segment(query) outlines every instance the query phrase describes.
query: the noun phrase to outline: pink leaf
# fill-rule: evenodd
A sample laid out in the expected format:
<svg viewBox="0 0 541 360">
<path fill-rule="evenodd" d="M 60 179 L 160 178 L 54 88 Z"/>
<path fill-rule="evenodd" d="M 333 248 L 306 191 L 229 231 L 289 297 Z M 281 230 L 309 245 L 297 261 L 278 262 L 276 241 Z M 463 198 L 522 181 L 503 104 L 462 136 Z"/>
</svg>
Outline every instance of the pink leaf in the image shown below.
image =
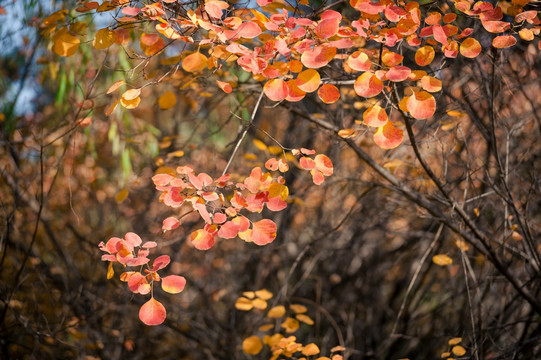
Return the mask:
<svg viewBox="0 0 541 360">
<path fill-rule="evenodd" d="M 136 234 L 132 232 L 128 232 L 127 234 L 126 232 L 125 238 L 128 243 L 134 247 L 135 247 L 139 246 L 142 242 L 142 239 Z"/>
<path fill-rule="evenodd" d="M 130 276 L 128 282 L 128 286 L 133 293 L 139 293 L 144 295 L 149 293 L 150 291 L 150 286 L 147 281 L 145 277 L 141 274 L 137 272 Z"/>
<path fill-rule="evenodd" d="M 174 177 L 168 174 L 158 174 L 154 176 L 153 175 L 152 179 L 155 185 L 158 186 L 165 186 L 169 184 Z"/>
<path fill-rule="evenodd" d="M 214 244 L 214 236 L 207 231 L 203 229 L 199 229 L 191 233 L 190 237 L 192 242 L 192 243 L 196 249 L 201 250 L 207 250 L 211 248 Z"/>
<path fill-rule="evenodd" d="M 166 231 L 175 229 L 176 228 L 180 225 L 180 221 L 177 218 L 173 217 L 169 217 L 164 220 L 163 221 L 162 230 Z"/>
<path fill-rule="evenodd" d="M 166 267 L 170 262 L 170 257 L 167 255 L 161 255 L 154 260 L 152 269 L 150 270 L 153 271 L 158 271 Z"/>
<path fill-rule="evenodd" d="M 181 292 L 183 291 L 186 284 L 186 280 L 184 277 L 176 275 L 171 275 L 163 278 L 162 277 L 162 282 L 161 286 L 164 291 L 172 294 L 176 294 Z"/>
<path fill-rule="evenodd" d="M 145 324 L 151 326 L 159 325 L 163 323 L 166 317 L 166 310 L 162 304 L 153 298 L 152 298 L 147 302 L 140 308 L 139 315 L 140 320 Z"/>
</svg>

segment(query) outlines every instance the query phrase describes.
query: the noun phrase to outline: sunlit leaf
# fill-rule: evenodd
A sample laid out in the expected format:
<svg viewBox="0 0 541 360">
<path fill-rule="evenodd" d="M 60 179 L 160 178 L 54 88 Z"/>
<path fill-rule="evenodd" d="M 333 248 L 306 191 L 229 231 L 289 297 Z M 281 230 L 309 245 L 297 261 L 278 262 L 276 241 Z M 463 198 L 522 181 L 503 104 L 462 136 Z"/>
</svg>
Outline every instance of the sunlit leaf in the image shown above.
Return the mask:
<svg viewBox="0 0 541 360">
<path fill-rule="evenodd" d="M 403 140 L 403 131 L 395 127 L 391 121 L 387 121 L 385 125 L 379 127 L 374 135 L 374 141 L 380 148 L 385 149 L 391 149 L 395 148 L 400 145 Z"/>
<path fill-rule="evenodd" d="M 194 73 L 195 72 L 199 72 L 203 70 L 207 67 L 207 62 L 208 60 L 206 56 L 198 52 L 195 52 L 185 57 L 182 61 L 182 67 L 185 71 Z"/>
<path fill-rule="evenodd" d="M 265 245 L 272 242 L 276 237 L 276 233 L 277 229 L 276 225 L 272 220 L 268 219 L 263 219 L 253 223 L 252 226 L 251 241 L 258 245 Z"/>
<path fill-rule="evenodd" d="M 448 341 L 448 343 L 450 346 L 456 345 L 462 342 L 462 338 L 460 337 L 456 337 L 451 339 Z"/>
<path fill-rule="evenodd" d="M 316 355 L 320 353 L 320 349 L 319 348 L 316 344 L 312 343 L 305 345 L 304 347 L 302 351 L 301 351 L 303 355 L 308 356 Z"/>
<path fill-rule="evenodd" d="M 217 80 L 216 81 L 217 85 L 226 93 L 231 93 L 232 91 L 232 86 L 230 83 Z"/>
<path fill-rule="evenodd" d="M 443 266 L 451 265 L 453 262 L 453 260 L 448 256 L 444 254 L 440 254 L 433 256 L 432 260 L 436 265 Z"/>
<path fill-rule="evenodd" d="M 271 79 L 265 83 L 263 90 L 265 94 L 270 100 L 275 101 L 280 101 L 285 99 L 288 95 L 288 86 L 283 79 Z"/>
<path fill-rule="evenodd" d="M 115 41 L 115 32 L 107 28 L 103 28 L 103 29 L 98 30 L 95 35 L 93 42 L 93 46 L 97 49 L 105 49 L 112 45 Z"/>
<path fill-rule="evenodd" d="M 466 353 L 466 349 L 463 347 L 459 345 L 455 345 L 451 350 L 452 353 L 457 356 L 464 356 Z"/>
<path fill-rule="evenodd" d="M 214 244 L 215 240 L 213 235 L 210 234 L 207 230 L 203 229 L 199 229 L 191 233 L 190 238 L 192 243 L 196 249 L 201 250 L 207 250 L 211 248 Z"/>
<path fill-rule="evenodd" d="M 167 231 L 175 229 L 180 225 L 180 221 L 177 218 L 173 217 L 169 217 L 164 220 L 163 219 L 162 230 Z"/>
<path fill-rule="evenodd" d="M 320 82 L 320 76 L 317 71 L 312 69 L 307 69 L 309 70 L 302 71 L 298 76 L 296 80 L 296 84 L 298 88 L 299 88 L 305 92 L 310 93 L 315 91 L 318 89 Z"/>
<path fill-rule="evenodd" d="M 108 266 L 107 277 L 108 280 L 112 278 L 114 275 L 113 262 L 110 262 Z"/>
<path fill-rule="evenodd" d="M 383 85 L 382 81 L 377 78 L 375 74 L 367 71 L 360 75 L 356 80 L 354 84 L 354 89 L 357 95 L 364 97 L 373 97 L 379 94 L 383 89 Z"/>
<path fill-rule="evenodd" d="M 266 301 L 262 299 L 258 298 L 257 298 L 253 300 L 252 299 L 252 304 L 254 308 L 261 310 L 262 310 L 266 309 L 268 305 Z"/>
<path fill-rule="evenodd" d="M 67 57 L 73 56 L 76 52 L 79 47 L 80 43 L 80 39 L 76 37 L 69 33 L 67 28 L 63 27 L 54 34 L 52 38 L 53 44 L 53 48 L 54 52 L 60 56 Z"/>
<path fill-rule="evenodd" d="M 319 88 L 317 93 L 319 98 L 325 103 L 327 104 L 331 104 L 337 101 L 340 97 L 340 93 L 337 87 L 331 84 L 324 84 Z"/>
<path fill-rule="evenodd" d="M 436 78 L 426 75 L 428 76 L 424 76 L 421 80 L 421 85 L 423 89 L 429 92 L 439 92 L 442 88 L 442 81 Z"/>
<path fill-rule="evenodd" d="M 326 65 L 335 57 L 337 49 L 327 45 L 323 44 L 317 46 L 310 50 L 305 51 L 301 56 L 301 61 L 304 66 L 308 68 L 315 69 L 322 67 Z"/>
<path fill-rule="evenodd" d="M 482 48 L 479 42 L 475 39 L 470 37 L 471 38 L 467 38 L 461 43 L 460 48 L 460 53 L 465 57 L 470 58 L 474 58 L 478 56 L 481 52 Z"/>
<path fill-rule="evenodd" d="M 299 304 L 291 304 L 289 307 L 294 313 L 299 314 L 306 313 L 307 311 L 307 310 L 306 306 Z"/>
<path fill-rule="evenodd" d="M 416 63 L 420 66 L 426 66 L 430 64 L 433 60 L 435 56 L 435 52 L 432 46 L 425 46 L 421 47 L 416 51 L 415 55 L 415 59 Z"/>
<path fill-rule="evenodd" d="M 416 119 L 427 119 L 434 115 L 436 108 L 436 101 L 434 97 L 429 93 L 425 91 L 418 91 L 411 95 L 407 101 L 406 105 L 408 110 L 412 117 Z"/>
<path fill-rule="evenodd" d="M 267 317 L 272 318 L 279 318 L 284 316 L 285 314 L 285 308 L 283 305 L 279 305 L 270 309 L 267 314 Z"/>
<path fill-rule="evenodd" d="M 507 48 L 512 46 L 516 44 L 517 40 L 514 36 L 510 35 L 502 35 L 494 38 L 492 42 L 492 46 L 496 48 Z"/>
<path fill-rule="evenodd" d="M 314 323 L 314 321 L 308 316 L 304 314 L 298 314 L 294 317 L 296 317 L 296 319 L 308 325 L 313 325 Z"/>
<path fill-rule="evenodd" d="M 293 318 L 289 317 L 287 317 L 285 321 L 281 323 L 280 327 L 284 328 L 285 332 L 288 333 L 292 333 L 296 331 L 299 327 L 299 321 Z"/>
<path fill-rule="evenodd" d="M 387 123 L 388 118 L 386 110 L 377 105 L 375 105 L 368 108 L 363 114 L 363 120 L 366 125 L 374 127 L 381 127 Z"/>
<path fill-rule="evenodd" d="M 268 300 L 272 298 L 273 296 L 272 292 L 271 292 L 266 289 L 262 289 L 255 291 L 254 295 L 261 299 L 266 300 Z"/>
<path fill-rule="evenodd" d="M 239 297 L 241 298 L 238 298 L 235 304 L 235 308 L 242 311 L 250 311 L 253 307 L 252 299 L 251 301 L 250 299 L 243 297 Z"/>
<path fill-rule="evenodd" d="M 176 96 L 173 92 L 169 91 L 167 91 L 159 97 L 158 102 L 159 105 L 161 109 L 166 110 L 171 108 L 174 107 L 177 101 Z"/>
<path fill-rule="evenodd" d="M 139 315 L 140 320 L 145 324 L 151 326 L 159 325 L 163 323 L 166 317 L 166 311 L 163 305 L 159 302 L 153 298 L 152 298 L 147 302 L 140 308 Z"/>
<path fill-rule="evenodd" d="M 162 283 L 161 284 L 163 290 L 168 293 L 175 294 L 182 292 L 184 289 L 186 284 L 186 280 L 184 277 L 176 275 L 170 275 L 165 277 L 161 278 Z"/>
<path fill-rule="evenodd" d="M 261 352 L 263 345 L 259 337 L 258 337 L 254 335 L 249 337 L 244 340 L 242 344 L 244 352 L 249 355 L 255 355 Z"/>
</svg>

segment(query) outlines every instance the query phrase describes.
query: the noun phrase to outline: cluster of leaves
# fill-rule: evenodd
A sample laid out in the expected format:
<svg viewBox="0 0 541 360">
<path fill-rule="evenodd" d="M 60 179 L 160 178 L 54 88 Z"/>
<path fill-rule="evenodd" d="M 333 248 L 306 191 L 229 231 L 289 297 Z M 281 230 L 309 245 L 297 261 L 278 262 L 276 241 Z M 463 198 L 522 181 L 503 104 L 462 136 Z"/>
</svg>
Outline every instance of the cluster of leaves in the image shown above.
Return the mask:
<svg viewBox="0 0 541 360">
<path fill-rule="evenodd" d="M 240 212 L 261 213 L 265 207 L 272 211 L 280 211 L 287 207 L 286 200 L 290 192 L 282 175 L 274 177 L 268 172 L 264 173 L 260 167 L 253 168 L 250 175 L 241 183 L 234 183 L 228 173 L 214 179 L 205 173 L 196 174 L 190 166 L 178 166 L 175 173 L 160 172 L 151 178 L 157 190 L 161 192 L 160 201 L 174 209 L 180 208 L 185 204 L 189 204 L 193 212 L 197 212 L 205 223 L 204 228 L 193 231 L 190 236 L 191 241 L 195 248 L 201 250 L 208 250 L 214 245 L 216 238 L 231 239 L 237 237 L 261 246 L 273 242 L 276 237 L 277 226 L 271 219 L 252 221 Z M 153 297 L 153 283 L 162 280 L 162 290 L 171 293 L 180 293 L 184 288 L 186 281 L 184 277 L 173 275 L 162 278 L 156 273 L 170 263 L 169 255 L 162 255 L 154 260 L 152 267 L 149 266 L 149 249 L 156 247 L 157 243 L 153 241 L 142 243 L 141 239 L 136 233 L 128 232 L 123 240 L 115 236 L 106 243 L 101 242 L 98 247 L 107 254 L 102 256 L 102 261 L 110 261 L 107 279 L 113 277 L 113 262 L 117 262 L 125 266 L 147 266 L 138 272 L 130 271 L 121 274 L 120 279 L 127 282 L 131 291 L 144 295 L 152 292 L 152 297 L 140 310 L 139 317 L 146 325 L 159 325 L 165 320 L 166 314 L 165 308 Z M 302 149 L 291 150 L 291 156 L 300 156 L 299 166 L 311 173 L 314 183 L 318 185 L 324 181 L 324 177 L 332 175 L 333 167 L 331 160 L 326 156 L 321 154 L 316 155 L 314 150 Z M 289 169 L 285 156 L 268 160 L 265 165 L 268 170 L 281 173 L 286 173 Z M 181 217 L 186 214 L 175 217 L 171 216 L 163 220 L 162 228 L 163 232 L 179 228 Z"/>
<path fill-rule="evenodd" d="M 266 311 L 265 318 L 267 322 L 259 327 L 259 331 L 266 334 L 261 336 L 253 335 L 245 338 L 242 345 L 245 353 L 251 355 L 257 355 L 263 350 L 263 346 L 266 345 L 272 353 L 271 360 L 282 358 L 291 358 L 306 359 L 320 354 L 320 348 L 314 343 L 310 343 L 305 345 L 297 342 L 296 336 L 290 335 L 299 330 L 301 323 L 311 326 L 315 322 L 305 313 L 309 310 L 303 305 L 299 304 L 289 304 L 288 309 L 283 305 L 278 305 L 271 308 Z M 248 311 L 254 310 L 260 313 L 265 311 L 268 306 L 268 301 L 273 297 L 272 293 L 265 289 L 260 290 L 244 292 L 242 296 L 237 299 L 235 306 L 238 310 L 249 312 Z M 342 355 L 334 354 L 331 358 L 324 356 L 320 356 L 315 360 L 343 360 Z M 329 351 L 332 353 L 340 352 L 346 349 L 341 346 L 336 346 Z M 303 357 L 298 358 L 296 353 L 301 353 Z M 282 334 L 279 330 L 280 328 L 286 334 Z"/>
<path fill-rule="evenodd" d="M 263 0 L 257 2 L 261 10 L 237 8 L 224 1 L 196 2 L 194 7 L 174 0 L 144 3 L 124 0 L 103 1 L 86 1 L 76 10 L 82 13 L 99 12 L 115 12 L 115 26 L 97 30 L 92 43 L 96 49 L 105 49 L 114 44 L 129 43 L 128 29 L 140 23 L 154 25 L 155 32 L 141 32 L 139 40 L 143 60 L 158 55 L 174 42 L 183 44 L 179 55 L 164 59 L 163 64 L 176 70 L 181 66 L 184 71 L 195 76 L 209 70 L 214 72 L 225 68 L 234 62 L 257 81 L 264 82 L 263 91 L 270 100 L 296 102 L 315 91 L 323 103 L 332 104 L 342 96 L 337 85 L 352 84 L 356 95 L 373 100 L 363 115 L 363 124 L 376 129 L 373 141 L 384 150 L 396 147 L 403 141 L 403 132 L 389 117 L 388 112 L 396 108 L 415 119 L 428 119 L 436 113 L 436 98 L 432 94 L 441 91 L 442 83 L 431 66 L 438 53 L 449 59 L 456 58 L 459 54 L 466 58 L 476 58 L 484 49 L 475 36 L 475 22 L 479 21 L 486 32 L 493 34 L 492 47 L 500 50 L 517 44 L 517 38 L 531 42 L 541 31 L 537 10 L 524 10 L 532 1 L 518 0 L 496 6 L 487 1 L 456 0 L 436 7 L 414 1 L 405 2 L 350 0 L 349 5 L 361 14 L 357 19 L 345 19 L 340 12 L 329 9 L 316 13 L 307 12 L 301 5 L 309 5 L 301 0 L 295 7 L 279 1 Z M 58 26 L 68 12 L 61 10 L 43 21 L 44 33 L 52 37 L 54 51 L 61 56 L 73 56 L 87 27 L 79 22 L 73 22 L 68 26 Z M 126 91 L 108 110 L 109 115 L 119 103 L 127 109 L 136 108 L 140 102 L 140 89 L 150 83 Z M 331 63 L 341 63 L 345 73 L 355 77 L 353 82 L 332 80 Z M 217 80 L 216 85 L 228 94 L 237 86 L 234 76 L 226 81 Z M 406 51 L 414 51 L 415 66 L 403 63 Z M 185 50 L 196 45 L 196 51 Z M 355 130 L 345 129 L 350 134 Z"/>
<path fill-rule="evenodd" d="M 205 223 L 204 228 L 192 232 L 190 237 L 194 247 L 200 250 L 208 250 L 214 245 L 216 237 L 227 239 L 238 237 L 248 242 L 252 242 L 258 245 L 267 245 L 275 240 L 277 227 L 271 219 L 262 219 L 258 221 L 252 221 L 241 213 L 261 213 L 265 207 L 271 211 L 280 211 L 287 207 L 286 201 L 290 191 L 285 184 L 285 179 L 280 175 L 274 176 L 258 167 L 252 169 L 250 175 L 241 182 L 235 183 L 230 180 L 231 176 L 227 173 L 216 179 L 205 173 L 196 174 L 190 166 L 178 166 L 175 173 L 159 173 L 152 178 L 157 190 L 161 192 L 160 201 L 172 208 L 178 208 L 188 203 L 192 210 L 197 212 Z M 324 177 L 332 175 L 333 167 L 331 160 L 326 155 L 318 154 L 312 159 L 309 155 L 314 155 L 316 151 L 305 149 L 293 149 L 290 154 L 302 156 L 298 162 L 302 169 L 309 170 L 312 175 L 314 183 L 319 185 L 324 181 Z M 284 156 L 278 159 L 272 158 L 266 162 L 265 167 L 269 170 L 279 174 L 289 171 L 289 166 Z M 186 214 L 176 217 L 170 216 L 163 221 L 162 230 L 166 231 L 176 229 L 180 224 L 180 218 Z"/>
<path fill-rule="evenodd" d="M 162 255 L 155 258 L 150 266 L 150 260 L 148 257 L 150 249 L 157 247 L 157 243 L 153 241 L 148 241 L 143 243 L 141 238 L 136 234 L 132 232 L 127 232 L 123 239 L 116 237 L 109 239 L 107 243 L 101 242 L 98 247 L 107 254 L 102 255 L 102 261 L 110 261 L 106 278 L 111 279 L 114 275 L 113 263 L 117 262 L 124 267 L 139 267 L 140 271 L 125 271 L 120 274 L 120 280 L 127 283 L 130 290 L 135 294 L 139 294 L 144 295 L 151 294 L 151 299 L 143 304 L 139 312 L 139 317 L 144 324 L 149 325 L 160 325 L 166 319 L 166 310 L 164 306 L 154 298 L 154 282 L 161 282 L 161 286 L 164 291 L 171 294 L 176 294 L 182 292 L 186 284 L 186 279 L 178 275 L 169 275 L 162 278 L 157 272 L 168 266 L 171 260 L 168 255 Z"/>
<path fill-rule="evenodd" d="M 463 342 L 461 337 L 457 337 L 449 340 L 448 343 L 449 349 L 441 354 L 441 358 L 444 359 L 451 360 L 455 360 L 454 356 L 461 357 L 465 356 L 467 352 L 465 348 L 461 345 L 459 345 Z"/>
</svg>

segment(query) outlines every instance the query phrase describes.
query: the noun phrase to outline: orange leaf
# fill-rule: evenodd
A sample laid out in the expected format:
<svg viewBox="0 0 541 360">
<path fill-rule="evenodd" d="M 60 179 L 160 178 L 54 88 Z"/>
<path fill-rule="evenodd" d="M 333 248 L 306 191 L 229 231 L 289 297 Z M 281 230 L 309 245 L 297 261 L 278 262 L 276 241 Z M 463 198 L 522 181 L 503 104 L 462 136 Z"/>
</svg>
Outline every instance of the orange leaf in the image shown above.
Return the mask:
<svg viewBox="0 0 541 360">
<path fill-rule="evenodd" d="M 292 102 L 297 102 L 301 100 L 305 97 L 306 93 L 306 92 L 302 90 L 298 87 L 295 79 L 291 79 L 286 82 L 286 83 L 288 87 L 288 94 L 286 98 L 287 101 Z"/>
<path fill-rule="evenodd" d="M 182 292 L 184 289 L 186 284 L 186 280 L 184 277 L 176 275 L 170 275 L 160 279 L 162 280 L 162 284 L 161 285 L 163 290 L 168 293 L 172 294 L 176 294 Z"/>
<path fill-rule="evenodd" d="M 207 250 L 211 248 L 214 244 L 214 236 L 213 236 L 207 231 L 203 229 L 199 229 L 191 233 L 190 237 L 192 242 L 195 247 L 196 248 L 200 250 Z"/>
<path fill-rule="evenodd" d="M 337 101 L 340 97 L 340 93 L 337 87 L 331 84 L 323 84 L 318 90 L 317 94 L 322 101 L 327 104 L 331 104 Z"/>
<path fill-rule="evenodd" d="M 110 86 L 106 93 L 109 94 L 115 91 L 121 86 L 125 83 L 124 80 L 118 80 Z"/>
<path fill-rule="evenodd" d="M 231 84 L 227 82 L 220 81 L 216 80 L 217 84 L 223 92 L 228 93 L 228 94 L 232 92 L 232 86 Z"/>
<path fill-rule="evenodd" d="M 254 223 L 253 222 L 251 236 L 251 241 L 258 245 L 265 245 L 272 242 L 276 237 L 277 226 L 272 220 L 264 219 Z"/>
<path fill-rule="evenodd" d="M 407 101 L 406 105 L 408 110 L 412 117 L 416 119 L 427 119 L 434 115 L 436 108 L 436 102 L 434 97 L 429 93 L 424 91 L 420 91 L 411 95 Z"/>
<path fill-rule="evenodd" d="M 478 56 L 482 50 L 482 48 L 480 44 L 476 39 L 472 38 L 467 38 L 461 43 L 460 48 L 460 53 L 465 57 L 470 58 L 474 58 Z"/>
<path fill-rule="evenodd" d="M 242 344 L 244 352 L 249 355 L 255 355 L 262 351 L 263 345 L 261 341 L 256 335 L 245 338 Z"/>
<path fill-rule="evenodd" d="M 406 80 L 411 73 L 411 69 L 405 66 L 394 66 L 387 71 L 386 76 L 388 80 L 395 82 L 400 82 Z"/>
<path fill-rule="evenodd" d="M 427 45 L 418 49 L 415 54 L 415 59 L 416 63 L 420 66 L 426 66 L 430 64 L 433 60 L 435 56 L 435 52 L 433 48 L 433 47 Z"/>
<path fill-rule="evenodd" d="M 199 72 L 206 68 L 207 66 L 208 61 L 206 56 L 198 52 L 195 52 L 185 57 L 182 62 L 182 67 L 185 71 L 190 72 Z"/>
<path fill-rule="evenodd" d="M 312 69 L 307 70 L 303 71 L 297 76 L 296 83 L 297 87 L 304 91 L 304 92 L 309 93 L 316 91 L 318 89 L 320 82 L 320 76 L 317 71 Z"/>
<path fill-rule="evenodd" d="M 492 46 L 496 48 L 507 48 L 512 46 L 516 44 L 517 40 L 514 36 L 510 35 L 502 35 L 494 38 L 492 42 Z"/>
<path fill-rule="evenodd" d="M 392 149 L 397 147 L 402 142 L 403 138 L 403 131 L 395 127 L 391 121 L 387 121 L 386 125 L 379 127 L 374 135 L 374 141 L 380 148 L 385 149 Z"/>
<path fill-rule="evenodd" d="M 432 260 L 436 265 L 443 266 L 451 265 L 453 262 L 453 260 L 448 256 L 444 254 L 440 254 L 433 256 Z"/>
<path fill-rule="evenodd" d="M 336 48 L 324 44 L 314 47 L 313 49 L 305 51 L 301 56 L 301 61 L 306 68 L 311 68 L 313 69 L 322 67 L 326 65 L 335 57 L 337 50 Z"/>
<path fill-rule="evenodd" d="M 177 101 L 176 96 L 173 92 L 169 91 L 167 91 L 159 97 L 158 102 L 159 105 L 161 109 L 166 110 L 171 108 L 174 107 Z"/>
<path fill-rule="evenodd" d="M 430 76 L 424 76 L 421 80 L 421 85 L 423 89 L 429 92 L 437 92 L 441 90 L 442 88 L 442 84 L 441 80 L 438 79 Z"/>
<path fill-rule="evenodd" d="M 366 71 L 370 70 L 372 65 L 370 60 L 367 54 L 363 52 L 359 51 L 356 51 L 350 55 L 347 60 L 347 65 L 352 69 L 356 71 Z"/>
<path fill-rule="evenodd" d="M 385 110 L 378 105 L 374 105 L 366 110 L 363 114 L 363 119 L 366 125 L 374 127 L 380 127 L 386 124 L 388 117 Z"/>
<path fill-rule="evenodd" d="M 140 308 L 139 317 L 144 324 L 151 326 L 159 325 L 163 323 L 166 317 L 166 311 L 163 305 L 159 302 L 153 298 L 152 298 Z"/>
<path fill-rule="evenodd" d="M 326 155 L 320 154 L 318 156 L 317 154 L 314 160 L 316 169 L 320 171 L 325 176 L 331 176 L 333 173 L 333 165 L 331 160 Z"/>
<path fill-rule="evenodd" d="M 108 29 L 108 28 L 104 28 L 97 31 L 94 38 L 93 43 L 94 48 L 99 49 L 105 49 L 112 45 L 115 41 L 115 35 L 114 31 Z"/>
<path fill-rule="evenodd" d="M 356 93 L 360 96 L 367 97 L 373 97 L 379 94 L 383 89 L 383 82 L 377 78 L 375 74 L 367 71 L 360 75 L 356 80 L 354 84 L 354 89 Z"/>
<path fill-rule="evenodd" d="M 123 93 L 122 98 L 127 101 L 133 100 L 139 97 L 141 90 L 140 88 L 135 88 L 137 89 L 132 89 L 128 90 Z"/>
<path fill-rule="evenodd" d="M 275 101 L 280 101 L 285 99 L 288 95 L 288 86 L 283 79 L 271 79 L 265 84 L 263 89 L 265 94 L 270 100 Z"/>
</svg>

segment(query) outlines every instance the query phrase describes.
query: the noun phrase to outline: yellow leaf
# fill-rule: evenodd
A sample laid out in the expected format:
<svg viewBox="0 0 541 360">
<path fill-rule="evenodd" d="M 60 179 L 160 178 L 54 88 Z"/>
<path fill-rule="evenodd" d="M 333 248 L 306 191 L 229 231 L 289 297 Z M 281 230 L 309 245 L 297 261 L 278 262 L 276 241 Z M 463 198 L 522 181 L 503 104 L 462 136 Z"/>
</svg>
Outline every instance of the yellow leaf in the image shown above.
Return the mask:
<svg viewBox="0 0 541 360">
<path fill-rule="evenodd" d="M 263 310 L 267 308 L 267 302 L 264 300 L 259 298 L 255 298 L 257 299 L 252 300 L 253 307 L 257 309 Z"/>
<path fill-rule="evenodd" d="M 347 349 L 344 347 L 339 345 L 337 346 L 336 346 L 332 348 L 331 348 L 330 352 L 332 353 L 333 352 L 344 351 Z"/>
<path fill-rule="evenodd" d="M 272 155 L 277 155 L 282 153 L 283 151 L 284 150 L 280 147 L 276 146 L 270 146 L 269 145 L 268 150 Z"/>
<path fill-rule="evenodd" d="M 307 356 L 316 355 L 320 353 L 320 350 L 316 344 L 312 343 L 310 343 L 303 348 L 302 353 L 302 354 Z"/>
<path fill-rule="evenodd" d="M 180 157 L 184 156 L 184 151 L 180 150 L 176 151 L 166 154 L 168 158 L 173 157 Z"/>
<path fill-rule="evenodd" d="M 269 291 L 265 289 L 262 289 L 255 292 L 255 295 L 261 299 L 266 300 L 268 300 L 272 298 L 273 296 L 273 294 Z"/>
<path fill-rule="evenodd" d="M 133 100 L 139 97 L 141 90 L 140 88 L 136 88 L 134 89 L 130 89 L 126 91 L 122 94 L 122 98 L 127 101 Z"/>
<path fill-rule="evenodd" d="M 199 52 L 195 52 L 185 57 L 182 62 L 182 67 L 185 71 L 190 72 L 199 72 L 206 68 L 207 66 L 207 57 Z"/>
<path fill-rule="evenodd" d="M 136 108 L 139 104 L 141 100 L 140 97 L 137 97 L 132 100 L 127 100 L 123 98 L 120 99 L 120 104 L 127 109 L 132 109 Z"/>
<path fill-rule="evenodd" d="M 458 356 L 462 356 L 466 354 L 466 352 L 465 348 L 459 345 L 455 346 L 451 350 L 453 354 Z"/>
<path fill-rule="evenodd" d="M 261 141 L 262 140 L 254 139 L 253 142 L 254 146 L 260 150 L 265 151 L 267 150 L 267 148 L 266 144 Z"/>
<path fill-rule="evenodd" d="M 54 52 L 60 56 L 67 57 L 73 56 L 76 52 L 80 44 L 80 39 L 74 36 L 69 33 L 67 28 L 62 28 L 55 33 L 52 38 L 53 44 L 53 48 Z"/>
<path fill-rule="evenodd" d="M 338 131 L 338 135 L 343 138 L 348 138 L 352 137 L 356 135 L 356 131 L 353 129 L 349 128 L 347 129 L 343 129 Z"/>
<path fill-rule="evenodd" d="M 159 97 L 158 102 L 161 109 L 166 110 L 171 108 L 174 107 L 177 101 L 176 96 L 173 92 L 169 91 L 168 91 Z"/>
<path fill-rule="evenodd" d="M 433 257 L 432 260 L 436 265 L 443 266 L 451 265 L 453 262 L 453 260 L 448 256 L 444 254 L 438 254 Z"/>
<path fill-rule="evenodd" d="M 247 291 L 249 292 L 245 292 L 244 291 L 243 296 L 249 299 L 251 299 L 255 298 L 255 293 L 252 291 Z"/>
<path fill-rule="evenodd" d="M 247 354 L 251 355 L 255 355 L 259 353 L 262 349 L 263 346 L 261 340 L 256 336 L 250 336 L 244 340 L 242 345 L 243 347 L 243 351 Z"/>
<path fill-rule="evenodd" d="M 302 314 L 297 314 L 296 317 L 296 319 L 308 325 L 313 325 L 314 323 L 314 322 L 309 316 Z"/>
<path fill-rule="evenodd" d="M 443 359 L 443 358 L 447 358 L 452 354 L 449 352 L 446 352 L 442 353 L 440 357 Z"/>
<path fill-rule="evenodd" d="M 307 308 L 303 305 L 297 304 L 291 304 L 290 307 L 291 310 L 297 314 L 301 314 L 307 312 Z"/>
<path fill-rule="evenodd" d="M 115 91 L 121 86 L 125 83 L 124 80 L 118 80 L 110 86 L 106 93 L 109 94 Z"/>
<path fill-rule="evenodd" d="M 114 31 L 108 29 L 108 28 L 104 28 L 97 31 L 94 38 L 93 43 L 94 48 L 99 49 L 105 49 L 114 44 L 115 40 L 115 35 Z"/>
<path fill-rule="evenodd" d="M 287 317 L 286 319 L 280 326 L 285 329 L 286 333 L 291 333 L 296 331 L 299 327 L 299 323 L 297 320 L 290 317 Z"/>
<path fill-rule="evenodd" d="M 129 193 L 128 190 L 124 189 L 123 189 L 119 192 L 118 192 L 115 198 L 115 199 L 117 203 L 121 203 L 127 198 Z"/>
<path fill-rule="evenodd" d="M 285 307 L 281 305 L 273 307 L 269 310 L 267 316 L 270 318 L 279 318 L 285 315 Z"/>
<path fill-rule="evenodd" d="M 269 330 L 273 328 L 274 328 L 274 324 L 264 324 L 259 327 L 259 331 L 263 331 L 264 332 Z"/>
<path fill-rule="evenodd" d="M 461 341 L 462 343 L 462 338 L 460 337 L 457 337 L 450 339 L 448 342 L 449 345 L 451 346 L 459 344 Z"/>
<path fill-rule="evenodd" d="M 252 301 L 244 297 L 240 297 L 236 302 L 235 304 L 235 308 L 242 311 L 250 311 L 253 307 Z"/>
<path fill-rule="evenodd" d="M 469 246 L 468 245 L 464 240 L 459 239 L 455 241 L 455 245 L 461 250 L 463 251 L 467 251 L 469 250 Z"/>
<path fill-rule="evenodd" d="M 108 280 L 112 278 L 114 275 L 113 263 L 111 262 L 109 262 L 109 264 L 107 274 L 107 278 Z"/>
</svg>

